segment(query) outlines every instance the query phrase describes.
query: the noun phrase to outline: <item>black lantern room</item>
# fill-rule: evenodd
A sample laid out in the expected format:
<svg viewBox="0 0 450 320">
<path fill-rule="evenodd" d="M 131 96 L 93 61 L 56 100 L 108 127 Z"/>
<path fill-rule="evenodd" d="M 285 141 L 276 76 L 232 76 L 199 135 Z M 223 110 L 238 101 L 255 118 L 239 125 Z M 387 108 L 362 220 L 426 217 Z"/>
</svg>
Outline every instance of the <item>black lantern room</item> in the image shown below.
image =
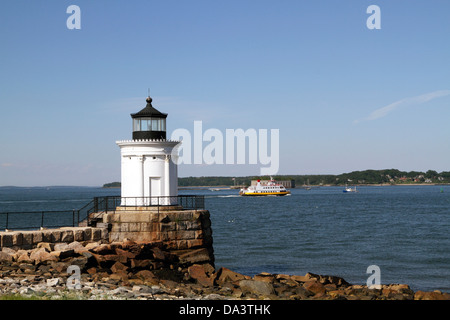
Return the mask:
<svg viewBox="0 0 450 320">
<path fill-rule="evenodd" d="M 153 99 L 149 96 L 146 100 L 147 104 L 145 108 L 138 112 L 131 115 L 133 122 L 133 139 L 166 139 L 166 122 L 167 114 L 162 113 L 154 108 L 151 103 Z"/>
</svg>

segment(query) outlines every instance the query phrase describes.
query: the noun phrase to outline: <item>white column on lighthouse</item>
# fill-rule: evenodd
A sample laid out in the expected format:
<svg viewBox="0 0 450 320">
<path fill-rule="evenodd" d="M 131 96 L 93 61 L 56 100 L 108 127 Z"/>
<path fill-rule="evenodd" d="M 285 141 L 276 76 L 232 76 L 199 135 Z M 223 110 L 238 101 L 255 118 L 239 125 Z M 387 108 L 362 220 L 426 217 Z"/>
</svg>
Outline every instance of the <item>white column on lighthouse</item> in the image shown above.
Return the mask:
<svg viewBox="0 0 450 320">
<path fill-rule="evenodd" d="M 165 158 L 164 168 L 165 172 L 165 177 L 164 188 L 165 190 L 164 194 L 167 198 L 166 199 L 167 204 L 170 204 L 171 202 L 170 195 L 171 197 L 170 186 L 170 155 L 166 155 Z"/>
<path fill-rule="evenodd" d="M 134 200 L 135 204 L 139 206 L 143 205 L 145 200 L 144 199 L 144 165 L 143 167 L 145 156 L 138 156 L 137 159 L 138 162 L 137 167 L 137 180 L 136 178 L 137 188 L 138 194 Z"/>
<path fill-rule="evenodd" d="M 173 182 L 171 185 L 171 193 L 175 195 L 176 196 L 178 196 L 178 167 L 177 165 L 178 157 L 177 157 L 172 154 L 171 157 L 173 165 L 172 164 L 173 170 L 173 174 L 170 176 L 173 177 Z"/>
</svg>

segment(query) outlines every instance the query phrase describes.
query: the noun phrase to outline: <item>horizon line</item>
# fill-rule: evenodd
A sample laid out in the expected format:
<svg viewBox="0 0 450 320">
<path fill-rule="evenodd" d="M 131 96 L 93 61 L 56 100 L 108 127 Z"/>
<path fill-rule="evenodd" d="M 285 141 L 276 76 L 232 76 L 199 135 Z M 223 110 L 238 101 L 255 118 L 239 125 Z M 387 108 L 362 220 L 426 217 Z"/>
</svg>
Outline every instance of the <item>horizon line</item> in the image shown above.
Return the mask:
<svg viewBox="0 0 450 320">
<path fill-rule="evenodd" d="M 346 174 L 350 174 L 356 172 L 373 171 L 396 170 L 408 173 L 412 172 L 425 173 L 430 170 L 435 171 L 439 174 L 450 171 L 441 171 L 439 172 L 435 170 L 429 169 L 425 171 L 420 171 L 414 170 L 406 171 L 393 168 L 388 169 L 373 169 L 357 170 L 335 174 L 328 173 L 320 174 L 277 174 L 271 176 L 321 176 L 325 175 L 330 176 L 336 176 Z M 102 185 L 36 185 L 30 186 L 10 185 L 6 185 L 0 186 L 0 188 L 68 188 L 73 187 L 96 188 L 103 188 L 103 185 L 117 182 L 121 183 L 121 181 L 113 181 L 111 182 L 107 182 Z M 192 176 L 178 177 L 179 179 L 188 178 L 209 178 L 213 177 L 228 178 L 241 178 L 269 176 L 271 175 L 256 175 L 238 176 L 212 175 L 210 176 Z"/>
</svg>

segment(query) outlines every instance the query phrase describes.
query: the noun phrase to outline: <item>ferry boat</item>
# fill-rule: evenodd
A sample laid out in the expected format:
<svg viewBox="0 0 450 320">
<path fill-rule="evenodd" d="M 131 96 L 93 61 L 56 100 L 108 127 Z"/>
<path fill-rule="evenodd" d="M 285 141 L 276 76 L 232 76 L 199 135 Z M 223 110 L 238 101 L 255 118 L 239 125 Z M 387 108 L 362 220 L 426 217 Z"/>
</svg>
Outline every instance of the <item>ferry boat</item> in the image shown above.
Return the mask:
<svg viewBox="0 0 450 320">
<path fill-rule="evenodd" d="M 239 193 L 242 196 L 278 196 L 282 196 L 290 194 L 290 192 L 284 186 L 280 184 L 275 182 L 272 177 L 266 184 L 262 185 L 260 180 L 257 180 L 257 184 L 255 186 L 251 186 L 247 188 L 242 188 Z"/>
</svg>

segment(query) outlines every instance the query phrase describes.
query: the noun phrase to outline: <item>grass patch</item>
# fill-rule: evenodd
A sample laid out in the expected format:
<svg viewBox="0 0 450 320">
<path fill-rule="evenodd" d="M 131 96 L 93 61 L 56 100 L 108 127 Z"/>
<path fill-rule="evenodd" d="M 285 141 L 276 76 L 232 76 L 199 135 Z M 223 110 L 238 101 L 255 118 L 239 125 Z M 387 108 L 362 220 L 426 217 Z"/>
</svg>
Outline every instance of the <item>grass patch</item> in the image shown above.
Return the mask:
<svg viewBox="0 0 450 320">
<path fill-rule="evenodd" d="M 30 295 L 24 295 L 16 293 L 4 294 L 0 294 L 0 301 L 4 301 L 7 300 L 11 301 L 30 300 L 83 300 L 83 297 L 76 293 L 66 292 L 62 292 L 64 293 L 46 295 L 41 293 L 42 294 L 38 293 Z"/>
<path fill-rule="evenodd" d="M 41 297 L 34 295 L 30 296 L 26 296 L 18 294 L 2 294 L 4 295 L 0 295 L 0 300 L 48 300 Z"/>
</svg>

